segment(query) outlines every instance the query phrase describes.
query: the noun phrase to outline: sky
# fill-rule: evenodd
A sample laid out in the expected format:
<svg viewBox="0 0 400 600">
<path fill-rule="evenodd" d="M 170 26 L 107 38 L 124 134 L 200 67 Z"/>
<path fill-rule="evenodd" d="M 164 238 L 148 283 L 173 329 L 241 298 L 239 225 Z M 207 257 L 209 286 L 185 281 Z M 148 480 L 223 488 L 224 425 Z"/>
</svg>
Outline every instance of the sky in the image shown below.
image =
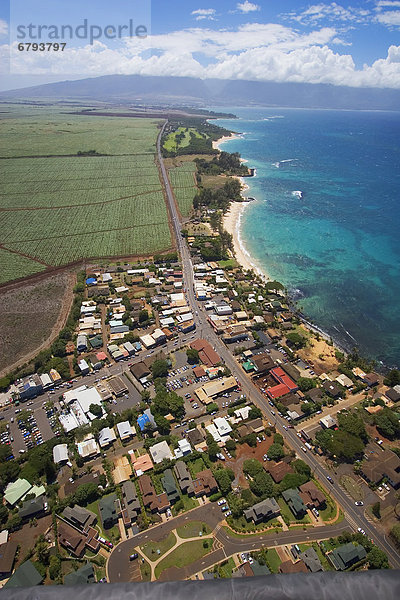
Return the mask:
<svg viewBox="0 0 400 600">
<path fill-rule="evenodd" d="M 232 0 L 111 0 L 9 0 L 1 0 L 0 8 L 0 89 L 4 90 L 50 82 L 112 74 L 132 74 L 288 82 L 325 83 L 341 86 L 391 88 L 400 89 L 400 0 L 356 0 L 348 2 L 304 2 L 300 0 L 264 0 L 239 2 Z M 25 45 L 29 43 L 65 42 L 65 50 L 33 50 Z"/>
</svg>

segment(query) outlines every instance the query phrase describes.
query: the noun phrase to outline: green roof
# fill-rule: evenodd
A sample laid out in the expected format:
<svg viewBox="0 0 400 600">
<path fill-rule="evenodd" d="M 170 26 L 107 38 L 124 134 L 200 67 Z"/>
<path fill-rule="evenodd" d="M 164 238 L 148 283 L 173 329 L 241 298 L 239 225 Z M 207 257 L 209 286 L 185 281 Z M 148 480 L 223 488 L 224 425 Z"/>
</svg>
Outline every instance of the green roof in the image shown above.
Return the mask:
<svg viewBox="0 0 400 600">
<path fill-rule="evenodd" d="M 102 347 L 103 343 L 103 340 L 101 335 L 97 335 L 89 339 L 89 342 L 92 348 L 98 349 L 98 348 Z"/>
<path fill-rule="evenodd" d="M 3 587 L 5 588 L 26 587 L 32 587 L 38 585 L 42 582 L 43 578 L 30 560 L 28 560 L 21 565 L 16 569 L 14 573 Z"/>
<path fill-rule="evenodd" d="M 305 505 L 297 489 L 292 488 L 287 490 L 282 493 L 282 496 L 295 516 L 297 517 L 301 514 L 305 514 L 307 510 Z"/>
<path fill-rule="evenodd" d="M 27 494 L 31 490 L 32 486 L 27 480 L 23 479 L 18 479 L 14 482 L 9 484 L 6 489 L 4 496 L 6 500 L 10 505 L 14 505 Z M 43 487 L 43 493 L 45 491 Z"/>
<path fill-rule="evenodd" d="M 99 506 L 101 518 L 103 526 L 109 526 L 111 520 L 113 524 L 117 522 L 117 516 L 115 502 L 117 501 L 117 497 L 115 493 L 113 493 L 107 496 L 103 496 L 99 501 Z"/>
<path fill-rule="evenodd" d="M 39 486 L 34 485 L 29 491 L 29 494 L 35 494 L 35 496 L 36 498 L 44 494 L 45 494 L 46 490 L 44 486 L 43 485 Z"/>
<path fill-rule="evenodd" d="M 248 372 L 255 369 L 255 365 L 250 361 L 247 361 L 243 363 L 242 366 L 245 371 Z"/>
<path fill-rule="evenodd" d="M 84 585 L 86 584 L 95 583 L 95 580 L 93 568 L 91 564 L 88 562 L 76 571 L 68 574 L 64 578 L 64 585 Z"/>
<path fill-rule="evenodd" d="M 162 479 L 162 484 L 167 494 L 169 502 L 173 502 L 177 501 L 180 497 L 179 493 L 177 489 L 174 477 L 171 468 L 164 471 Z"/>
</svg>

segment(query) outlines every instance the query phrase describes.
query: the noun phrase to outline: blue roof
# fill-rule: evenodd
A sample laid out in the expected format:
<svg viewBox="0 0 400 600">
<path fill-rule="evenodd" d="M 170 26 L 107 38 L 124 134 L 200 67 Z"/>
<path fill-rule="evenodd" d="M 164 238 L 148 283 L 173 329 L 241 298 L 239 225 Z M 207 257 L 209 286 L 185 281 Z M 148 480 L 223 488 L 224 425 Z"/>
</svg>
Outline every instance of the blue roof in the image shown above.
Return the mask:
<svg viewBox="0 0 400 600">
<path fill-rule="evenodd" d="M 146 425 L 150 424 L 150 420 L 148 416 L 149 415 L 143 414 L 142 416 L 141 414 L 137 420 L 137 422 L 142 432 L 145 429 Z"/>
<path fill-rule="evenodd" d="M 88 278 L 87 277 L 86 282 L 87 285 L 91 285 L 97 283 L 97 282 L 96 278 Z"/>
<path fill-rule="evenodd" d="M 140 348 L 142 347 L 140 342 L 136 342 L 135 345 L 136 349 L 138 350 L 142 349 Z"/>
</svg>

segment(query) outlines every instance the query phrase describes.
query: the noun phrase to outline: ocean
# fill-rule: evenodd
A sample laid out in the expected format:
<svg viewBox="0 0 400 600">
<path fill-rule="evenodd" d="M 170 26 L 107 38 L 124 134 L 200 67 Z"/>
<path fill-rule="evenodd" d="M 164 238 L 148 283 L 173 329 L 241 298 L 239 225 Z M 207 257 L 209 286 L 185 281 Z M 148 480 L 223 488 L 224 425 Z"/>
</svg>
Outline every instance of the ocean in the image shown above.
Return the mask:
<svg viewBox="0 0 400 600">
<path fill-rule="evenodd" d="M 240 153 L 256 171 L 256 177 L 246 180 L 250 187 L 246 194 L 257 199 L 246 206 L 241 222 L 241 236 L 243 244 L 258 267 L 285 285 L 305 316 L 333 338 L 342 347 L 348 350 L 357 346 L 362 354 L 388 366 L 400 366 L 400 114 L 395 112 L 249 108 L 225 108 L 239 117 L 234 120 L 219 119 L 215 123 L 243 134 L 240 138 L 229 140 L 221 146 L 223 150 Z"/>
</svg>

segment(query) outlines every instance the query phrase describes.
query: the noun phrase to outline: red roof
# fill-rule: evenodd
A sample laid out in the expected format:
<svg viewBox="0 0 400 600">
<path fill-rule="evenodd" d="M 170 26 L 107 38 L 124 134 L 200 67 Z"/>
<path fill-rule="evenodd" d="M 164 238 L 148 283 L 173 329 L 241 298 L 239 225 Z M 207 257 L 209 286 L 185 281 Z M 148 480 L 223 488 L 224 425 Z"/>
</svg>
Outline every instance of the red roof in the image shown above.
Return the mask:
<svg viewBox="0 0 400 600">
<path fill-rule="evenodd" d="M 105 353 L 101 351 L 96 354 L 96 358 L 100 361 L 106 360 L 107 358 L 106 354 Z"/>
<path fill-rule="evenodd" d="M 286 384 L 281 383 L 273 387 L 267 388 L 266 392 L 268 396 L 272 399 L 278 398 L 285 395 L 290 392 L 290 390 Z"/>
<path fill-rule="evenodd" d="M 284 384 L 288 387 L 290 391 L 294 391 L 298 389 L 298 386 L 292 380 L 285 372 L 281 367 L 276 367 L 278 368 L 275 368 L 270 371 L 273 376 L 276 380 L 277 381 Z"/>
<path fill-rule="evenodd" d="M 218 354 L 214 350 L 210 344 L 206 340 L 202 339 L 198 339 L 193 341 L 190 345 L 191 347 L 199 352 L 200 361 L 209 367 L 217 365 L 221 360 Z"/>
</svg>

